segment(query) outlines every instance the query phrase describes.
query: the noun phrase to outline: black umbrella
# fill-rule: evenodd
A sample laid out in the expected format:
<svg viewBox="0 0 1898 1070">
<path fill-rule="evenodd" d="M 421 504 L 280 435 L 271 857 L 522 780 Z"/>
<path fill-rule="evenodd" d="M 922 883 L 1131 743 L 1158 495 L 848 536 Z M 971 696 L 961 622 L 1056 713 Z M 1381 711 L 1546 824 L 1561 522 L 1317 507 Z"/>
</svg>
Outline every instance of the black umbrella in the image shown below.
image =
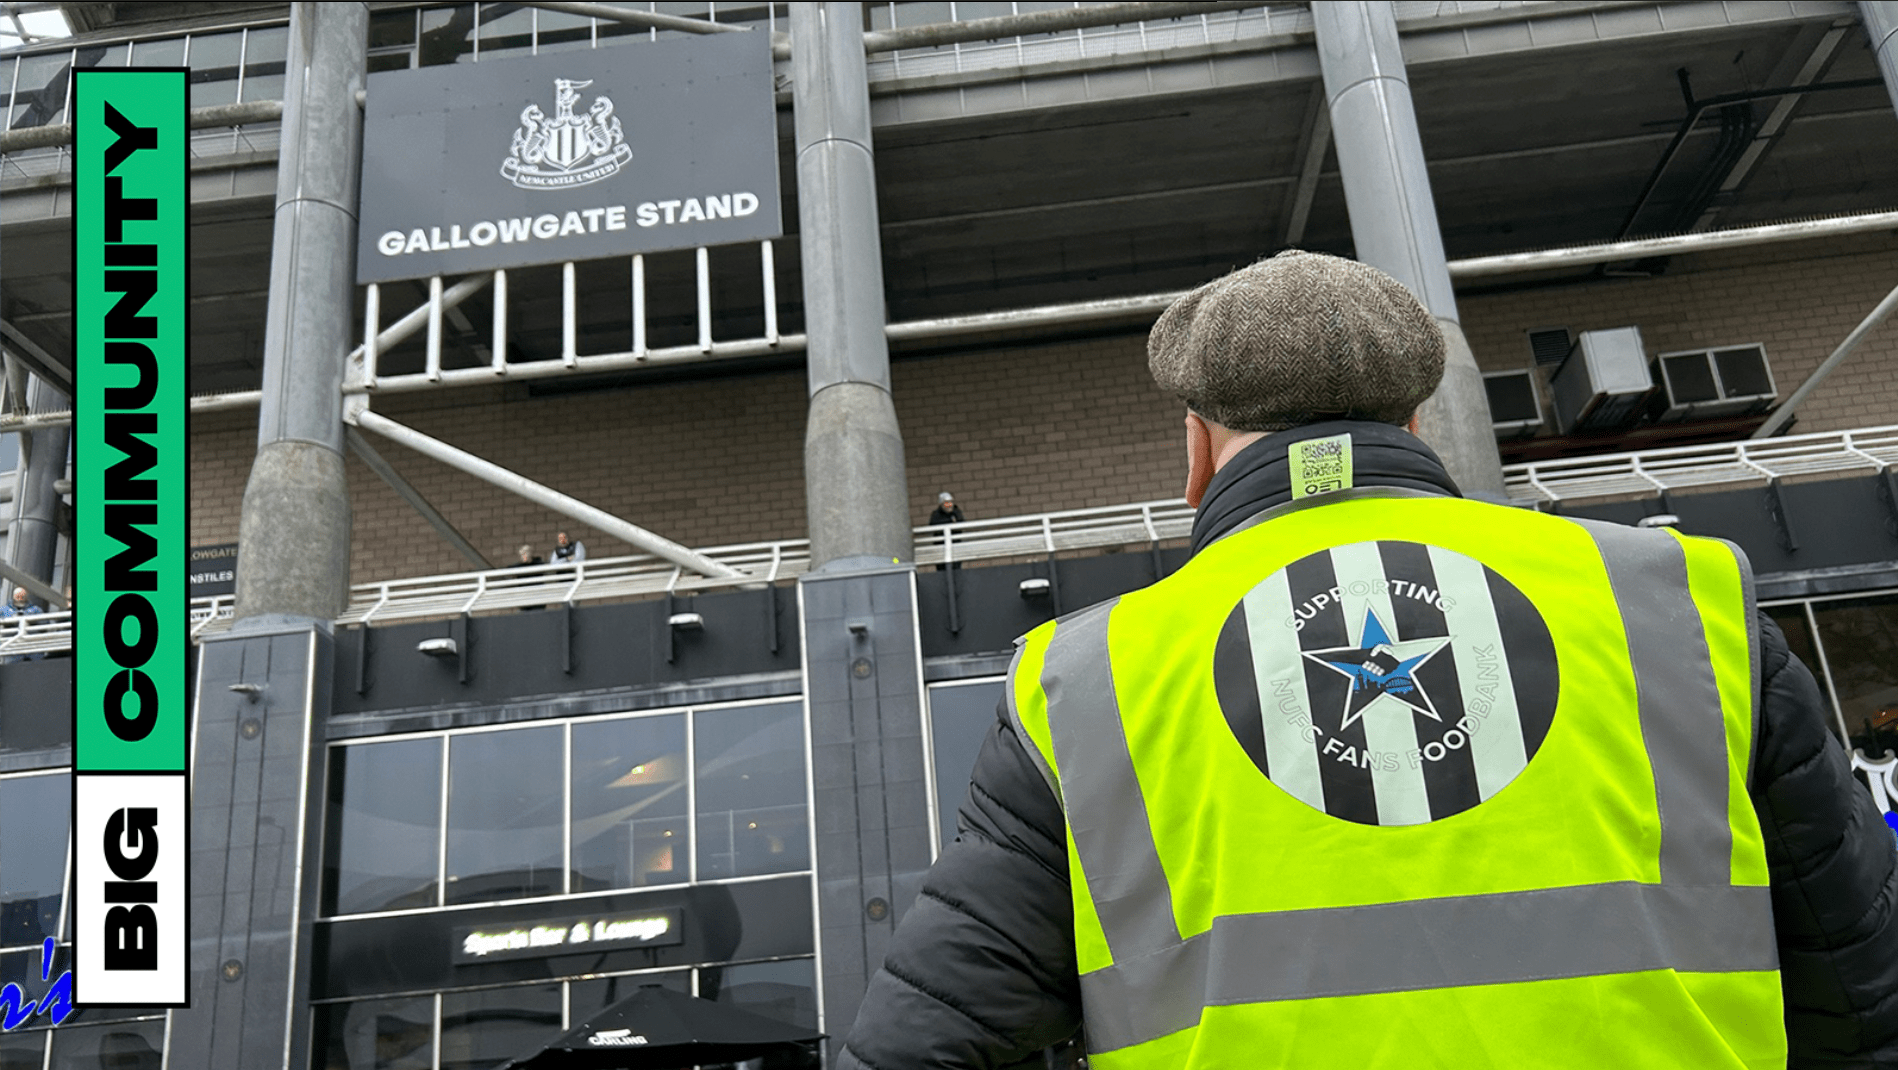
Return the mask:
<svg viewBox="0 0 1898 1070">
<path fill-rule="evenodd" d="M 826 1034 L 650 984 L 631 997 L 599 1013 L 565 1033 L 538 1052 L 507 1064 L 501 1070 L 668 1070 L 700 1064 L 736 1062 L 790 1050 L 824 1038 Z"/>
</svg>

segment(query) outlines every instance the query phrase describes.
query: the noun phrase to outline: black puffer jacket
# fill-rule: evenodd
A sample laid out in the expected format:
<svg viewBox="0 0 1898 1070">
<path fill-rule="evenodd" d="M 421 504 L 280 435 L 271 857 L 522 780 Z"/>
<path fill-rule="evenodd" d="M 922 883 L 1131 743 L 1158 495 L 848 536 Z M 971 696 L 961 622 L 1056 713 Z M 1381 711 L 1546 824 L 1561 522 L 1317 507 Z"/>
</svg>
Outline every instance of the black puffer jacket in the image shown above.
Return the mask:
<svg viewBox="0 0 1898 1070">
<path fill-rule="evenodd" d="M 843 1069 L 1006 1068 L 1069 1036 L 1081 1025 L 1062 810 L 1004 717 L 990 732 L 976 763 L 956 842 L 946 847 L 893 939 L 884 967 L 872 980 L 838 1064 Z M 1811 673 L 1790 654 L 1783 634 L 1762 615 L 1762 713 L 1751 793 L 1763 828 L 1769 861 L 1792 1061 L 1794 1068 L 1898 1067 L 1898 860 L 1892 837 L 1828 726 L 1824 703 Z M 1415 438 L 1387 426 L 1357 424 L 1316 425 L 1266 439 L 1243 452 L 1215 476 L 1193 531 L 1195 550 L 1264 509 L 1290 499 L 1285 453 L 1290 440 L 1351 430 L 1357 483 L 1456 493 L 1435 456 Z"/>
</svg>

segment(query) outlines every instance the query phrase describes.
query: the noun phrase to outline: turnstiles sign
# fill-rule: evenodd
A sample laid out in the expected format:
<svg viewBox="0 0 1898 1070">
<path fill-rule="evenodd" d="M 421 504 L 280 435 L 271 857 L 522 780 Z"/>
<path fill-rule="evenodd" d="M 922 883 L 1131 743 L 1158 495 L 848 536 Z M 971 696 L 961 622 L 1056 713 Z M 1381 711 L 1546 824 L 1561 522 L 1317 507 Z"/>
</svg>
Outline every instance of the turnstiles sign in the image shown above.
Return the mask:
<svg viewBox="0 0 1898 1070">
<path fill-rule="evenodd" d="M 371 74 L 367 83 L 357 281 L 367 283 L 780 237 L 777 128 L 769 34 L 755 30 L 614 45 L 610 47 Z"/>
</svg>

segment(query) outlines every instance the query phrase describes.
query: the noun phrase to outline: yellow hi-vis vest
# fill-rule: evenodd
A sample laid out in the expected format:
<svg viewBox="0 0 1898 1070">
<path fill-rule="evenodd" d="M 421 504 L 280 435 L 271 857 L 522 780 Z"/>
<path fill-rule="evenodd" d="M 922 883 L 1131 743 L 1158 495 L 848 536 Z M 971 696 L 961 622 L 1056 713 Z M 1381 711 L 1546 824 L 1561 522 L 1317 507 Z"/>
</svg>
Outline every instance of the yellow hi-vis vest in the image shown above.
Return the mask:
<svg viewBox="0 0 1898 1070">
<path fill-rule="evenodd" d="M 1090 1060 L 1097 1070 L 1181 1068 L 1783 1068 L 1786 1048 L 1766 858 L 1747 786 L 1760 685 L 1751 575 L 1738 551 L 1719 541 L 1568 519 L 1463 500 L 1365 489 L 1280 507 L 1205 548 L 1165 581 L 1040 627 L 1024 640 L 1008 679 L 1009 710 L 1066 812 L 1077 955 Z"/>
</svg>

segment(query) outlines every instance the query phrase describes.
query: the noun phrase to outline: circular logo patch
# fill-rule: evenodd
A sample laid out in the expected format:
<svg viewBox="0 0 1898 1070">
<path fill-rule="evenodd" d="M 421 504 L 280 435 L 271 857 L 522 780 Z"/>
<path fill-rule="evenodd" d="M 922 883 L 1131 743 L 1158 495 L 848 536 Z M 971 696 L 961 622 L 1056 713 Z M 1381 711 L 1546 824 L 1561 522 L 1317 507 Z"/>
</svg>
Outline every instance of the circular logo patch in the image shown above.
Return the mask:
<svg viewBox="0 0 1898 1070">
<path fill-rule="evenodd" d="M 1539 749 L 1552 723 L 1559 683 L 1553 640 L 1539 612 L 1514 585 L 1470 556 L 1404 540 L 1353 543 L 1308 556 L 1271 575 L 1245 594 L 1223 625 L 1214 657 L 1215 684 L 1223 713 L 1242 748 L 1272 783 L 1319 811 L 1362 824 L 1411 825 L 1442 819 L 1474 807 L 1510 784 Z"/>
</svg>

